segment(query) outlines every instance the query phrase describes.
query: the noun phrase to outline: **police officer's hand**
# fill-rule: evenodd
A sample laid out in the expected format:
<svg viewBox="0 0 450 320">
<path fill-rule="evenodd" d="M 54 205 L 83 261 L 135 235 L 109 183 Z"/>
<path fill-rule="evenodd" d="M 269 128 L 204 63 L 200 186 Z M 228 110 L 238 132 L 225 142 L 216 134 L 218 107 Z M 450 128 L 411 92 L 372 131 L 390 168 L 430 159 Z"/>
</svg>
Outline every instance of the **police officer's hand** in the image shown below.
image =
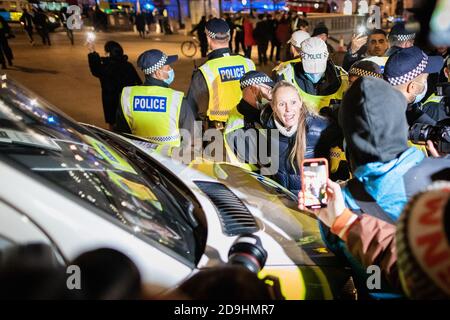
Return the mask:
<svg viewBox="0 0 450 320">
<path fill-rule="evenodd" d="M 367 38 L 369 37 L 362 35 L 355 35 L 352 37 L 351 48 L 351 53 L 354 54 L 360 50 L 363 45 L 367 43 Z"/>
</svg>

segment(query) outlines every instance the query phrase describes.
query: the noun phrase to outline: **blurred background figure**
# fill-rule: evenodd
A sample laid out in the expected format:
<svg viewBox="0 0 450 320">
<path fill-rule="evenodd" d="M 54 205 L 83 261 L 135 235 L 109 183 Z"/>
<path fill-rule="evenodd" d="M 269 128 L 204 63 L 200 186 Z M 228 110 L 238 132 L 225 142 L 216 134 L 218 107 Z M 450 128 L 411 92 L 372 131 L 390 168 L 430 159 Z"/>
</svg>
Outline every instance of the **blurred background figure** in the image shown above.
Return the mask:
<svg viewBox="0 0 450 320">
<path fill-rule="evenodd" d="M 146 29 L 146 19 L 145 14 L 141 11 L 140 10 L 136 12 L 135 21 L 134 20 L 136 28 L 136 29 L 139 34 L 139 37 L 143 39 L 145 39 Z"/>
<path fill-rule="evenodd" d="M 10 28 L 6 20 L 1 16 L 0 17 L 0 65 L 1 63 L 3 69 L 7 69 L 6 68 L 5 56 L 9 66 L 13 65 L 12 61 L 14 57 L 11 49 L 8 42 L 8 38 L 12 37 L 11 29 Z"/>
<path fill-rule="evenodd" d="M 234 47 L 234 53 L 239 55 L 240 50 L 240 46 L 245 54 L 244 31 L 243 26 L 243 22 L 244 18 L 240 12 L 238 12 L 234 21 L 235 32 Z"/>
<path fill-rule="evenodd" d="M 288 60 L 289 52 L 289 47 L 287 43 L 291 36 L 292 32 L 292 31 L 288 18 L 286 14 L 284 14 L 280 20 L 276 28 L 276 38 L 280 48 L 280 55 L 276 62 L 277 64 L 281 61 L 280 60 L 284 61 Z"/>
<path fill-rule="evenodd" d="M 23 8 L 23 13 L 20 19 L 20 22 L 28 36 L 31 45 L 34 45 L 33 30 L 33 17 L 28 11 L 26 8 Z"/>
<path fill-rule="evenodd" d="M 235 27 L 232 16 L 231 15 L 227 13 L 226 15 L 225 13 L 225 20 L 227 23 L 230 29 L 230 36 L 229 47 L 231 51 L 233 51 L 233 47 L 232 47 L 234 32 Z"/>
<path fill-rule="evenodd" d="M 197 31 L 197 37 L 200 43 L 201 55 L 201 57 L 206 57 L 207 55 L 208 49 L 208 45 L 206 33 L 205 29 L 206 25 L 206 16 L 202 16 L 200 22 L 191 30 L 190 34 L 192 34 Z"/>
<path fill-rule="evenodd" d="M 258 51 L 258 65 L 267 65 L 268 60 L 267 53 L 269 41 L 271 40 L 271 26 L 264 14 L 260 14 L 258 17 L 258 21 L 255 28 L 253 32 L 253 37 L 257 45 Z"/>
<path fill-rule="evenodd" d="M 128 57 L 124 53 L 120 44 L 114 41 L 107 41 L 104 48 L 107 57 L 101 57 L 95 50 L 95 46 L 94 42 L 88 42 L 88 49 L 89 51 L 88 58 L 90 70 L 93 76 L 99 78 L 102 90 L 102 101 L 105 121 L 108 125 L 110 130 L 115 129 L 117 114 L 121 109 L 121 104 L 120 100 L 123 87 L 143 84 L 133 65 L 128 61 Z"/>
<path fill-rule="evenodd" d="M 101 30 L 101 31 L 106 32 L 107 30 L 107 17 L 106 13 L 103 12 L 98 5 L 96 5 L 94 10 L 93 17 L 93 22 L 94 30 L 97 32 Z"/>
<path fill-rule="evenodd" d="M 45 14 L 41 8 L 37 8 L 39 9 L 33 9 L 35 10 L 34 15 L 34 21 L 33 21 L 37 32 L 40 36 L 42 40 L 43 45 L 46 45 L 51 46 L 51 43 L 49 33 L 49 23 L 47 15 Z"/>
<path fill-rule="evenodd" d="M 268 21 L 270 28 L 270 37 L 271 35 L 270 42 L 271 46 L 270 53 L 270 58 L 269 56 L 270 61 L 274 61 L 273 59 L 275 53 L 275 61 L 279 61 L 280 59 L 280 45 L 277 39 L 276 35 L 276 31 L 279 21 L 280 16 L 277 13 L 273 18 L 269 13 L 268 17 Z"/>
<path fill-rule="evenodd" d="M 255 40 L 253 36 L 253 22 L 251 16 L 245 16 L 243 20 L 244 40 L 244 44 L 245 48 L 244 53 L 245 57 L 251 59 L 252 49 L 252 47 L 256 44 Z"/>
<path fill-rule="evenodd" d="M 61 20 L 67 35 L 71 43 L 71 45 L 74 45 L 74 37 L 72 27 L 67 25 L 68 20 L 69 18 L 73 13 L 69 15 L 67 12 L 67 7 L 62 7 L 60 12 Z"/>
</svg>

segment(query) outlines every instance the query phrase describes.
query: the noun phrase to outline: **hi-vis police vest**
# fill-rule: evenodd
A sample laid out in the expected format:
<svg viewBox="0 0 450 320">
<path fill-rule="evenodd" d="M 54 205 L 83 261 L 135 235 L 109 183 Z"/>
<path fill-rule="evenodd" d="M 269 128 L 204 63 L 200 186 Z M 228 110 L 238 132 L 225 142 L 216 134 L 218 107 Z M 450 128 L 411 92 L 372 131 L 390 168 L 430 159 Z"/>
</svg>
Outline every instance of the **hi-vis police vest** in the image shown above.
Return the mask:
<svg viewBox="0 0 450 320">
<path fill-rule="evenodd" d="M 227 157 L 227 162 L 240 167 L 246 170 L 250 171 L 254 171 L 259 170 L 257 166 L 253 164 L 249 164 L 242 161 L 237 157 L 232 148 L 228 143 L 227 136 L 228 138 L 229 134 L 237 130 L 244 128 L 244 117 L 237 109 L 235 106 L 229 113 L 229 117 L 226 124 L 224 132 L 224 143 L 226 151 Z"/>
<path fill-rule="evenodd" d="M 437 96 L 434 92 L 433 94 L 429 96 L 427 100 L 420 106 L 422 106 L 426 105 L 428 103 L 440 103 L 442 101 L 443 97 L 444 96 Z"/>
<path fill-rule="evenodd" d="M 254 63 L 249 59 L 239 56 L 226 56 L 215 59 L 209 60 L 199 68 L 205 78 L 209 93 L 209 101 L 207 113 L 208 118 L 213 121 L 217 121 L 226 122 L 231 109 L 238 104 L 242 96 L 239 80 L 246 72 L 256 69 Z"/>
<path fill-rule="evenodd" d="M 274 72 L 278 74 L 280 74 L 283 69 L 288 65 L 293 64 L 300 62 L 301 62 L 301 57 L 297 57 L 297 58 L 283 62 L 280 62 L 276 67 L 272 69 L 272 72 Z"/>
<path fill-rule="evenodd" d="M 335 93 L 326 96 L 314 95 L 309 94 L 302 90 L 295 80 L 295 76 L 294 65 L 290 64 L 283 69 L 279 74 L 283 76 L 284 80 L 291 82 L 297 89 L 304 102 L 310 110 L 318 112 L 324 107 L 328 107 L 332 99 L 338 100 L 342 100 L 344 93 L 348 87 L 348 75 L 346 71 L 342 68 L 338 66 L 335 66 L 338 70 L 341 81 L 341 85 Z"/>
<path fill-rule="evenodd" d="M 121 100 L 123 113 L 133 134 L 147 139 L 157 144 L 175 146 L 180 146 L 181 140 L 179 129 L 179 117 L 184 93 L 172 89 L 156 86 L 133 86 L 131 87 L 125 87 L 122 92 Z"/>
</svg>

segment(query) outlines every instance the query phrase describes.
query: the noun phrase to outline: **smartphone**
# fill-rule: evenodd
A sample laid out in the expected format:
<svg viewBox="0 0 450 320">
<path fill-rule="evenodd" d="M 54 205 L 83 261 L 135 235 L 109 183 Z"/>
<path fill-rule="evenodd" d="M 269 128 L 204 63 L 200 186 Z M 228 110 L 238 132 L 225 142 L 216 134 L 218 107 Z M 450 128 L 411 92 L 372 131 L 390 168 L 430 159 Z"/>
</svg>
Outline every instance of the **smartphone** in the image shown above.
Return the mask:
<svg viewBox="0 0 450 320">
<path fill-rule="evenodd" d="M 357 36 L 360 37 L 366 36 L 368 35 L 368 31 L 367 27 L 363 26 L 365 25 L 361 25 L 357 27 Z"/>
<path fill-rule="evenodd" d="M 314 159 L 306 159 L 302 162 L 301 171 L 301 176 L 304 206 L 309 209 L 315 209 L 327 207 L 327 191 L 326 193 L 328 176 L 328 161 L 324 158 L 318 158 Z"/>
</svg>

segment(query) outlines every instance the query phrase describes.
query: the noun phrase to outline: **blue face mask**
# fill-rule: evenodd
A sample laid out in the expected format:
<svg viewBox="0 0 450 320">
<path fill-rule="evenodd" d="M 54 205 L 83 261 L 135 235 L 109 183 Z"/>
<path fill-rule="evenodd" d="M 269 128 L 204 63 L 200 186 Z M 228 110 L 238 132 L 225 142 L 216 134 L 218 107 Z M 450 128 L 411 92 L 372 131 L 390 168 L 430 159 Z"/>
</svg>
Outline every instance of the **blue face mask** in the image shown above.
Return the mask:
<svg viewBox="0 0 450 320">
<path fill-rule="evenodd" d="M 315 84 L 319 82 L 323 76 L 323 73 L 305 73 L 306 77 L 313 83 Z"/>
<path fill-rule="evenodd" d="M 418 103 L 423 99 L 427 92 L 428 87 L 427 82 L 425 82 L 424 87 L 424 88 L 423 92 L 416 96 L 414 102 L 414 103 Z"/>
<path fill-rule="evenodd" d="M 172 69 L 166 73 L 168 73 L 168 78 L 163 80 L 165 81 L 164 82 L 169 85 L 173 82 L 175 77 L 174 70 Z"/>
</svg>

